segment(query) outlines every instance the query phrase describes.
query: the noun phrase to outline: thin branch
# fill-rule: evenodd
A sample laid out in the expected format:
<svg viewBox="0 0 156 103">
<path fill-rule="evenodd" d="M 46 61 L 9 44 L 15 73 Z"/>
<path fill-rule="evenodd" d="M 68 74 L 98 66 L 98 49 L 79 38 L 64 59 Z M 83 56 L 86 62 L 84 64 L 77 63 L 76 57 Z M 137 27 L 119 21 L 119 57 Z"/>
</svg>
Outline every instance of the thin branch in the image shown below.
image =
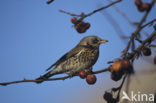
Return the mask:
<svg viewBox="0 0 156 103">
<path fill-rule="evenodd" d="M 50 4 L 54 1 L 54 0 L 50 0 L 45 3 Z"/>
<path fill-rule="evenodd" d="M 122 1 L 123 0 L 118 0 L 114 2 L 113 2 L 108 5 L 98 9 L 93 11 L 93 12 L 90 13 L 81 18 L 81 19 L 85 19 L 84 18 L 92 15 L 95 14 L 95 13 L 107 8 L 113 5 Z"/>
<path fill-rule="evenodd" d="M 81 17 L 82 13 L 81 15 L 74 14 L 63 10 L 59 10 L 59 12 L 67 14 L 73 16 Z"/>
<path fill-rule="evenodd" d="M 27 82 L 34 82 L 34 83 L 39 81 L 41 80 L 29 80 L 24 78 L 23 80 L 16 81 L 6 82 L 0 83 L 0 85 L 5 86 L 12 84 L 22 83 Z M 71 78 L 71 76 L 63 76 L 65 77 L 51 78 L 43 80 L 45 81 L 50 81 L 63 80 L 70 78 Z M 91 74 L 95 74 L 104 73 L 102 72 L 110 71 L 110 69 L 108 68 L 104 69 L 103 69 L 96 71 L 92 72 Z M 79 75 L 75 75 L 72 77 L 76 76 L 77 76 Z"/>
<path fill-rule="evenodd" d="M 132 22 L 125 13 L 120 10 L 119 8 L 114 5 L 112 7 L 126 20 L 131 26 L 137 28 L 135 27 L 139 24 L 138 23 Z M 146 36 L 148 36 L 148 33 L 146 31 L 142 30 L 141 32 Z M 106 1 L 112 2 L 112 0 L 108 0 Z M 127 36 L 126 39 L 128 38 Z"/>
<path fill-rule="evenodd" d="M 156 45 L 151 45 L 153 44 L 149 45 L 149 47 L 156 47 Z"/>
<path fill-rule="evenodd" d="M 113 93 L 114 92 L 118 91 L 116 99 L 118 102 L 120 98 L 120 93 L 124 83 L 127 76 L 127 74 L 125 74 L 119 87 L 115 88 L 112 88 Z"/>
<path fill-rule="evenodd" d="M 123 0 L 118 0 L 116 1 L 111 3 L 105 6 L 91 12 L 87 14 L 81 13 L 81 15 L 79 15 L 67 12 L 63 10 L 59 10 L 60 12 L 65 13 L 72 16 L 76 16 L 80 17 L 79 21 L 82 21 L 83 19 L 96 13 L 103 10 L 104 9 L 105 9 L 113 5 L 122 1 Z"/>
<path fill-rule="evenodd" d="M 142 42 L 138 48 L 134 51 L 133 51 L 126 56 L 127 59 L 132 59 L 135 55 L 140 54 L 140 53 L 142 49 L 146 43 L 150 43 L 154 40 L 156 39 L 156 31 L 154 31 L 150 36 L 143 41 Z"/>
<path fill-rule="evenodd" d="M 156 21 L 156 19 L 155 19 L 151 20 L 151 21 L 147 23 L 142 26 L 141 25 L 141 29 L 145 28 L 146 26 L 151 25 Z"/>
<path fill-rule="evenodd" d="M 126 14 L 119 9 L 119 8 L 114 5 L 112 7 L 125 19 L 129 24 L 134 25 L 132 21 L 128 18 Z M 112 2 L 112 0 L 107 0 L 108 2 Z"/>
<path fill-rule="evenodd" d="M 102 13 L 105 18 L 106 16 L 106 18 L 110 23 L 116 32 L 119 37 L 120 37 L 124 44 L 126 42 L 125 39 L 126 35 L 125 37 L 124 33 L 119 25 L 115 20 L 111 14 L 105 10 L 105 11 L 100 12 Z"/>
<path fill-rule="evenodd" d="M 138 35 L 142 28 L 141 27 L 144 22 L 145 22 L 148 15 L 151 9 L 150 9 L 147 11 L 146 12 L 141 20 L 137 26 L 137 28 L 135 32 L 133 33 L 132 34 L 128 43 L 126 47 L 123 51 L 123 54 L 126 55 L 129 49 L 132 42 L 133 40 L 134 42 L 135 37 Z M 153 5 L 154 7 L 155 0 L 152 0 L 151 5 L 150 3 L 152 9 Z"/>
</svg>

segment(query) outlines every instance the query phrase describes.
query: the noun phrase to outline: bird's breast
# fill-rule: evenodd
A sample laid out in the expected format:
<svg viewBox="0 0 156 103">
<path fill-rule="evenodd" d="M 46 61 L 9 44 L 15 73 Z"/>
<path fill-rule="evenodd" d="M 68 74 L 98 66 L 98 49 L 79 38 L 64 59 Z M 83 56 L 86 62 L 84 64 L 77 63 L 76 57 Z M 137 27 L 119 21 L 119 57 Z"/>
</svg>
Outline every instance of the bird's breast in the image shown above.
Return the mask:
<svg viewBox="0 0 156 103">
<path fill-rule="evenodd" d="M 94 49 L 87 48 L 83 49 L 82 49 L 77 56 L 78 56 L 80 62 L 84 63 L 88 63 L 88 65 L 92 65 L 90 64 L 94 65 L 98 58 L 99 54 L 99 50 L 98 49 Z"/>
</svg>

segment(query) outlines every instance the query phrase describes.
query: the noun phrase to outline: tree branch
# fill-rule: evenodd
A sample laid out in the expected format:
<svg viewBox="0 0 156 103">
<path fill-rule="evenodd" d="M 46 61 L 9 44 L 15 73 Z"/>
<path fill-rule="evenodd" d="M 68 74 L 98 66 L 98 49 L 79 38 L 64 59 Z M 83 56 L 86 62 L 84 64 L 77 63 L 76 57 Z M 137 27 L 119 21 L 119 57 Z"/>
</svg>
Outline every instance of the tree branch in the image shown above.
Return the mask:
<svg viewBox="0 0 156 103">
<path fill-rule="evenodd" d="M 151 7 L 148 11 L 147 10 L 143 17 L 139 23 L 135 32 L 133 33 L 132 34 L 128 43 L 126 47 L 123 51 L 123 54 L 126 55 L 129 49 L 131 44 L 134 40 L 135 38 L 139 33 L 142 29 L 142 24 L 145 22 L 148 15 L 152 7 L 154 6 L 155 0 L 152 0 L 151 5 L 150 3 Z"/>
<path fill-rule="evenodd" d="M 39 80 L 31 80 L 23 78 L 25 79 L 17 81 L 6 82 L 0 83 L 0 85 L 5 86 L 12 84 L 22 83 L 27 82 L 34 82 L 34 83 L 38 81 L 41 81 Z M 70 78 L 73 78 L 70 76 L 63 76 L 65 77 L 51 78 L 43 80 L 45 81 L 50 81 L 63 80 Z M 102 73 L 108 71 L 110 71 L 110 69 L 108 68 L 104 69 L 103 69 L 96 71 L 90 73 L 93 74 L 97 74 Z M 79 76 L 77 75 L 73 75 L 73 77 L 75 76 Z"/>
<path fill-rule="evenodd" d="M 147 23 L 142 26 L 141 25 L 141 29 L 145 28 L 146 26 L 151 25 L 156 21 L 156 19 L 155 19 L 151 20 L 151 21 Z"/>
<path fill-rule="evenodd" d="M 59 10 L 60 12 L 65 13 L 72 16 L 76 16 L 80 17 L 79 21 L 81 21 L 85 18 L 94 14 L 98 12 L 111 6 L 122 1 L 123 0 L 118 0 L 116 1 L 111 3 L 105 6 L 91 12 L 87 14 L 82 13 L 79 15 L 67 12 L 63 10 Z"/>
<path fill-rule="evenodd" d="M 127 59 L 131 59 L 137 54 L 139 54 L 146 43 L 150 43 L 151 42 L 155 39 L 156 39 L 156 31 L 154 31 L 150 36 L 143 41 L 142 42 L 140 46 L 134 51 L 130 53 L 126 56 Z"/>
</svg>

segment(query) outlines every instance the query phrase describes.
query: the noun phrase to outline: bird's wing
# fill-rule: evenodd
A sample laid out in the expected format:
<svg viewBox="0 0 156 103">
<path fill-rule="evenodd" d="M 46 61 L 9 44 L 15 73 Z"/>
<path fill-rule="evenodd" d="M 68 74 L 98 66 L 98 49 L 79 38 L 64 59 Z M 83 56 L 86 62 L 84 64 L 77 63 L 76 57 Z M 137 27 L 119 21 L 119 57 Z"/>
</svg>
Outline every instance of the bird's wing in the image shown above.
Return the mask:
<svg viewBox="0 0 156 103">
<path fill-rule="evenodd" d="M 79 53 L 79 51 L 85 46 L 79 46 L 81 45 L 78 46 L 77 44 L 77 46 L 64 55 L 57 61 L 53 64 L 47 69 L 45 70 L 47 71 L 51 69 L 52 67 L 56 65 L 56 66 L 63 62 L 64 61 L 74 56 L 78 53 Z"/>
</svg>

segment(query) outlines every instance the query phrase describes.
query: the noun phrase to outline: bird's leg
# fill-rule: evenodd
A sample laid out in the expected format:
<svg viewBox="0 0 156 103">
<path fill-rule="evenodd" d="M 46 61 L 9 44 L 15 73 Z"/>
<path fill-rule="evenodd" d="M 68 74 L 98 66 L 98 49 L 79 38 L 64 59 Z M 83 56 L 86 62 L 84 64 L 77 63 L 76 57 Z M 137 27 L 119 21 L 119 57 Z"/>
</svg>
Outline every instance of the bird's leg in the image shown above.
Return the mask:
<svg viewBox="0 0 156 103">
<path fill-rule="evenodd" d="M 43 79 L 43 80 L 48 79 L 43 76 L 41 76 L 39 77 Z"/>
<path fill-rule="evenodd" d="M 66 73 L 68 74 L 68 75 L 71 79 L 75 74 L 75 73 L 71 71 Z"/>
<path fill-rule="evenodd" d="M 93 68 L 91 66 L 88 70 L 89 73 L 93 73 L 93 70 L 92 72 Z"/>
</svg>

